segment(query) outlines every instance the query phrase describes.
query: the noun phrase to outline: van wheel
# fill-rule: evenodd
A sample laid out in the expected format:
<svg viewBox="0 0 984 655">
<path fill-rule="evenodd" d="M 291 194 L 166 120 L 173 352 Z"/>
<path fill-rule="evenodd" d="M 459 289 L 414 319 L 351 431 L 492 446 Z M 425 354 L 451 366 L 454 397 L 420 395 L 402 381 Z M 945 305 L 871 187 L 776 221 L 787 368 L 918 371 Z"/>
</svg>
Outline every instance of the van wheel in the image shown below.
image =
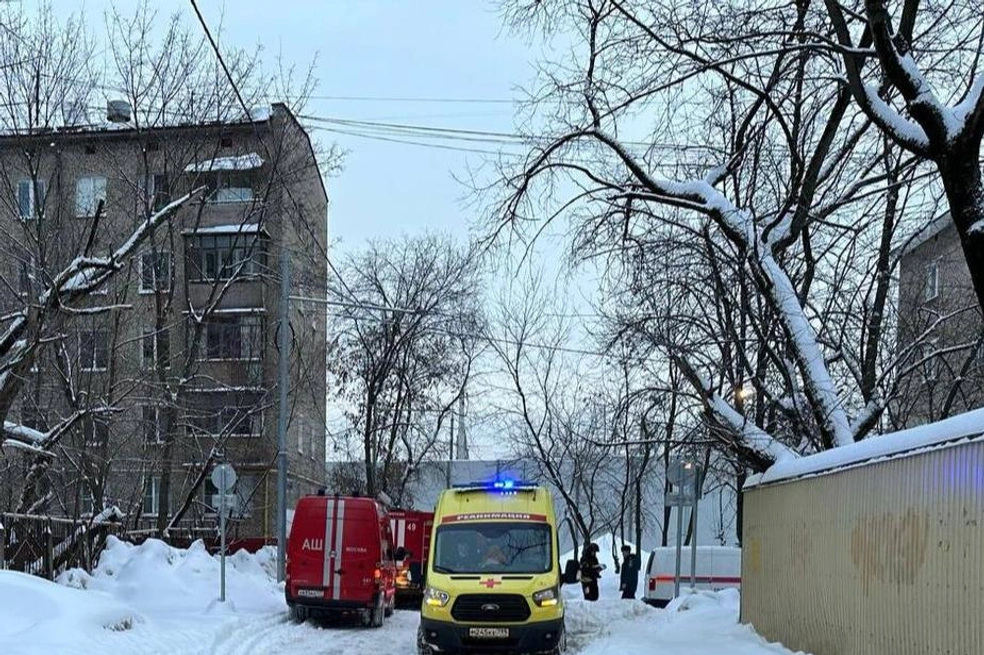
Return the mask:
<svg viewBox="0 0 984 655">
<path fill-rule="evenodd" d="M 367 627 L 378 628 L 383 626 L 385 615 L 385 599 L 383 594 L 378 594 L 373 608 L 369 610 L 365 610 L 363 614 L 363 625 Z"/>
<path fill-rule="evenodd" d="M 418 655 L 434 655 L 434 651 L 424 642 L 422 629 L 418 627 L 417 636 L 417 649 Z"/>
<path fill-rule="evenodd" d="M 306 621 L 308 614 L 307 608 L 292 603 L 289 607 L 289 617 L 292 622 L 299 623 Z"/>
<path fill-rule="evenodd" d="M 568 642 L 567 637 L 566 626 L 564 626 L 562 634 L 558 644 L 552 652 L 552 655 L 562 655 L 568 651 Z"/>
</svg>

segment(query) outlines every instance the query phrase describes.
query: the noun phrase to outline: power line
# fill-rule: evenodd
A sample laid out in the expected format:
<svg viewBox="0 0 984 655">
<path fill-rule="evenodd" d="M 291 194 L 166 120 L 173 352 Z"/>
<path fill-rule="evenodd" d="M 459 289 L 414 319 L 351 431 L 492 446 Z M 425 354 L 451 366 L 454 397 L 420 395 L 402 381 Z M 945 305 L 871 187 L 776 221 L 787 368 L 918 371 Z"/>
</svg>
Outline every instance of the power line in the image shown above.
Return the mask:
<svg viewBox="0 0 984 655">
<path fill-rule="evenodd" d="M 307 98 L 318 100 L 352 102 L 392 102 L 425 103 L 472 104 L 517 104 L 513 99 L 493 98 L 443 97 L 382 96 L 345 96 L 323 95 L 312 95 Z"/>
<path fill-rule="evenodd" d="M 386 134 L 398 134 L 434 138 L 456 138 L 460 140 L 511 145 L 527 145 L 531 142 L 547 142 L 555 140 L 556 136 L 524 134 L 489 130 L 483 130 L 403 123 L 396 123 L 304 114 L 299 119 L 320 123 L 326 123 L 352 129 L 372 130 Z M 626 139 L 623 144 L 660 150 L 683 152 L 701 150 L 713 152 L 721 152 L 719 147 L 704 145 L 667 142 L 630 141 Z"/>
<path fill-rule="evenodd" d="M 506 155 L 518 157 L 523 155 L 519 153 L 511 153 L 486 149 L 472 148 L 448 145 L 436 143 L 430 143 L 407 139 L 403 139 L 371 134 L 311 125 L 310 129 L 320 130 L 340 135 L 351 136 L 390 143 L 408 145 L 451 151 L 475 154 L 498 155 Z"/>
<path fill-rule="evenodd" d="M 206 22 L 198 7 L 196 0 L 190 0 L 199 21 L 223 70 L 247 117 L 250 115 L 250 111 L 245 102 L 226 64 Z"/>
</svg>

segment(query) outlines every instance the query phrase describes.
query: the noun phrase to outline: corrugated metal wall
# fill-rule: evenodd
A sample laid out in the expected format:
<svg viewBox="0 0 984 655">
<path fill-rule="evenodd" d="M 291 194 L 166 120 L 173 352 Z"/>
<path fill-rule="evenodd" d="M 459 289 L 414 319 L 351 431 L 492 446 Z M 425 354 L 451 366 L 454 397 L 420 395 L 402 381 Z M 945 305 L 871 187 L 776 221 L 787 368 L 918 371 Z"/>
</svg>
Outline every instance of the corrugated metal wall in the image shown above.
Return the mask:
<svg viewBox="0 0 984 655">
<path fill-rule="evenodd" d="M 743 532 L 742 593 L 742 619 L 771 641 L 782 641 L 788 648 L 823 655 L 984 655 L 984 441 L 950 446 L 810 478 L 746 489 Z"/>
</svg>

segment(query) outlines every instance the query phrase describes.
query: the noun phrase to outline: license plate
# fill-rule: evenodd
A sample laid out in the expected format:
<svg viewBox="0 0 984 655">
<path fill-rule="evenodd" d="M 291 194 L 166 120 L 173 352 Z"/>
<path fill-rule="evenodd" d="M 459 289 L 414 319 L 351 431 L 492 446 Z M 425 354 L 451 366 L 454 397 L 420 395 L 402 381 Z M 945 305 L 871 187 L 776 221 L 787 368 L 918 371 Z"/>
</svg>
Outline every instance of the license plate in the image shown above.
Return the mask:
<svg viewBox="0 0 984 655">
<path fill-rule="evenodd" d="M 312 597 L 319 598 L 323 596 L 323 591 L 315 589 L 301 589 L 296 593 L 301 597 Z"/>
<path fill-rule="evenodd" d="M 504 639 L 509 638 L 509 628 L 474 628 L 469 628 L 469 637 L 475 638 L 492 639 Z"/>
</svg>

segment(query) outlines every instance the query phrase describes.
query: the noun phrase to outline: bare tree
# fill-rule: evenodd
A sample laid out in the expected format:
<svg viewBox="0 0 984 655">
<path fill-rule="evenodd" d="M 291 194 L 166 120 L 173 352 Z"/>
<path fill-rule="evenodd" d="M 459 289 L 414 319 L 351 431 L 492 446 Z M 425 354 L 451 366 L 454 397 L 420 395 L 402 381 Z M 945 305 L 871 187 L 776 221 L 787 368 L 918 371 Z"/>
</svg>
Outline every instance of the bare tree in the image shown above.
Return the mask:
<svg viewBox="0 0 984 655">
<path fill-rule="evenodd" d="M 852 111 L 850 92 L 829 82 L 829 62 L 818 42 L 832 48 L 831 28 L 805 3 L 753 10 L 729 4 L 690 8 L 606 0 L 586 0 L 578 3 L 505 2 L 508 17 L 515 25 L 574 31 L 583 47 L 568 59 L 546 62 L 543 83 L 530 103 L 534 124 L 550 126 L 550 136 L 531 135 L 532 151 L 521 167 L 504 167 L 492 235 L 511 229 L 522 235 L 527 226 L 564 215 L 574 220 L 578 256 L 609 259 L 610 276 L 625 294 L 621 322 L 670 359 L 718 428 L 710 433 L 745 466 L 761 470 L 776 460 L 852 443 L 877 427 L 893 391 L 898 361 L 886 355 L 883 324 L 898 224 L 914 205 L 890 200 L 905 185 L 925 185 L 925 172 L 879 137 L 864 116 Z M 755 392 L 748 414 L 737 397 L 747 389 Z M 655 115 L 655 126 L 638 118 Z"/>
<path fill-rule="evenodd" d="M 953 224 L 958 232 L 980 306 L 984 309 L 984 185 L 981 168 L 981 141 L 984 134 L 984 72 L 981 68 L 984 39 L 984 26 L 977 3 L 954 0 L 937 2 L 869 0 L 858 2 L 823 1 L 835 33 L 846 76 L 845 85 L 870 121 L 892 142 L 921 159 L 932 162 L 945 191 Z"/>
<path fill-rule="evenodd" d="M 504 423 L 503 430 L 513 439 L 515 456 L 535 463 L 540 477 L 558 491 L 564 511 L 560 519 L 569 527 L 575 546 L 602 531 L 615 531 L 622 515 L 622 506 L 610 499 L 618 496 L 624 471 L 616 470 L 609 443 L 613 409 L 603 398 L 597 373 L 599 362 L 592 357 L 588 360 L 564 347 L 570 335 L 564 320 L 554 318 L 560 311 L 540 279 L 531 278 L 513 293 L 505 292 L 495 309 L 489 328 L 490 347 L 508 384 L 505 395 L 495 403 Z"/>
<path fill-rule="evenodd" d="M 481 333 L 483 321 L 479 303 L 480 271 L 475 250 L 456 246 L 450 239 L 431 236 L 371 243 L 366 250 L 352 255 L 340 265 L 341 282 L 333 285 L 332 296 L 341 309 L 336 317 L 338 334 L 328 366 L 337 393 L 346 406 L 357 437 L 352 444 L 363 464 L 363 485 L 370 496 L 384 490 L 400 503 L 409 491 L 408 481 L 423 460 L 442 458 L 438 443 L 472 376 L 474 363 L 482 348 Z"/>
</svg>

